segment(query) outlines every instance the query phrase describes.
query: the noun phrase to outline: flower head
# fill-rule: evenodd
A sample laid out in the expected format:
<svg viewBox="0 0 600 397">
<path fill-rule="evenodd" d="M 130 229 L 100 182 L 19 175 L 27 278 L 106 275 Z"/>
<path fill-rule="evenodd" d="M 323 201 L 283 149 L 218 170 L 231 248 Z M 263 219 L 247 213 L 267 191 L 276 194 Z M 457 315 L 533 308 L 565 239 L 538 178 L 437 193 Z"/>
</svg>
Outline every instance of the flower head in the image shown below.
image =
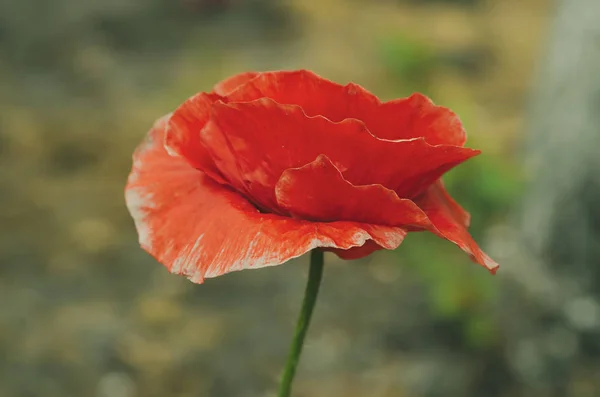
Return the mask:
<svg viewBox="0 0 600 397">
<path fill-rule="evenodd" d="M 307 70 L 240 74 L 217 84 L 211 93 L 200 93 L 190 98 L 172 113 L 158 120 L 134 155 L 133 166 L 126 189 L 126 201 L 137 228 L 141 245 L 172 272 L 185 275 L 196 283 L 232 271 L 277 265 L 317 248 L 327 249 L 346 259 L 360 258 L 380 249 L 396 249 L 409 231 L 429 231 L 456 244 L 476 262 L 493 272 L 499 266 L 481 250 L 468 232 L 469 214 L 449 196 L 440 179 L 444 173 L 480 152 L 464 147 L 466 135 L 458 116 L 446 108 L 437 106 L 420 93 L 386 103 L 356 84 L 338 85 Z"/>
</svg>

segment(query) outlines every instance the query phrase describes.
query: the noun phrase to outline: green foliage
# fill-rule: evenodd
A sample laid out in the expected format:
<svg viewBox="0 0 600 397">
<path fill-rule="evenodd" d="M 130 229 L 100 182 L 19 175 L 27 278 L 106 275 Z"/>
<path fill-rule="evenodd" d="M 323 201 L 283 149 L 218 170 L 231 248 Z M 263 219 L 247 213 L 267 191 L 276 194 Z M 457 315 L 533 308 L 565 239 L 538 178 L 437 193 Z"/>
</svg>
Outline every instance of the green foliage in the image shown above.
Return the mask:
<svg viewBox="0 0 600 397">
<path fill-rule="evenodd" d="M 397 84 L 401 84 L 407 90 L 413 90 L 419 87 L 423 88 L 427 85 L 430 74 L 435 63 L 434 53 L 427 45 L 404 34 L 396 34 L 395 36 L 384 38 L 379 44 L 379 54 L 382 63 L 392 80 Z"/>
</svg>

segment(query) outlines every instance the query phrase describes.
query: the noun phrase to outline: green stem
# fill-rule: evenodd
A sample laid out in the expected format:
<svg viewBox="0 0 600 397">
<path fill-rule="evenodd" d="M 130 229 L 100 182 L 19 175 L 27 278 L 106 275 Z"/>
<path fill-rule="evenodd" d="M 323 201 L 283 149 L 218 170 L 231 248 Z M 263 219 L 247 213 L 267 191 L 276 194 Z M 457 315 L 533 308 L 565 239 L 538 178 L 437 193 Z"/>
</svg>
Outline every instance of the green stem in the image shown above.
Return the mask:
<svg viewBox="0 0 600 397">
<path fill-rule="evenodd" d="M 322 277 L 324 261 L 324 256 L 323 251 L 316 249 L 311 252 L 309 274 L 301 309 L 298 318 L 292 342 L 282 377 L 278 394 L 278 397 L 289 397 L 291 392 L 293 381 L 303 346 L 305 337 L 309 327 L 312 314 L 317 298 Z"/>
</svg>

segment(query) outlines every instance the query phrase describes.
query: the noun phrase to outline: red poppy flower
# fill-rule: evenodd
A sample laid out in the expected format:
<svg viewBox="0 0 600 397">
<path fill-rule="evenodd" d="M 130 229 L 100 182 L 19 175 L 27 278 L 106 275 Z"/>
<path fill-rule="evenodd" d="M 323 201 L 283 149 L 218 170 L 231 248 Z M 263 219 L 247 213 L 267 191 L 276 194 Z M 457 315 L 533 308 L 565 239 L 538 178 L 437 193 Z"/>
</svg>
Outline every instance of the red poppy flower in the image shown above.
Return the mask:
<svg viewBox="0 0 600 397">
<path fill-rule="evenodd" d="M 190 98 L 172 113 L 158 120 L 134 155 L 133 167 L 126 189 L 126 201 L 137 228 L 141 245 L 172 272 L 185 275 L 195 282 L 232 271 L 277 265 L 317 248 L 327 249 L 346 259 L 360 258 L 380 249 L 396 249 L 410 231 L 429 231 L 456 244 L 476 262 L 493 272 L 499 266 L 481 250 L 468 232 L 469 214 L 450 197 L 440 179 L 442 174 L 480 152 L 464 147 L 466 135 L 459 118 L 448 109 L 435 105 L 423 95 L 415 94 L 407 98 L 384 102 L 356 84 L 338 85 L 307 70 L 240 74 L 220 83 L 209 93 L 200 93 Z"/>
</svg>

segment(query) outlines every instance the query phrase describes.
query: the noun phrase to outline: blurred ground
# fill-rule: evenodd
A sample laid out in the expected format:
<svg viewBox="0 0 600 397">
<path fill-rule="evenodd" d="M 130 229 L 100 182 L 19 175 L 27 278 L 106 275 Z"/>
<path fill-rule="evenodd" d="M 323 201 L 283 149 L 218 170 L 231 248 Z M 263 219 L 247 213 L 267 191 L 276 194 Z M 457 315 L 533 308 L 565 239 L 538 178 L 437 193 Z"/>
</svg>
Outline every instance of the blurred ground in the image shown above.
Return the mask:
<svg viewBox="0 0 600 397">
<path fill-rule="evenodd" d="M 450 176 L 447 183 L 474 217 L 473 233 L 493 252 L 509 248 L 493 246 L 489 236 L 506 226 L 506 216 L 520 195 L 520 178 L 513 155 L 520 142 L 527 95 L 552 13 L 550 0 L 395 1 L 325 0 L 261 1 L 257 0 L 107 1 L 37 0 L 26 3 L 0 2 L 0 300 L 0 397 L 108 396 L 112 397 L 267 396 L 273 391 L 285 356 L 305 279 L 305 259 L 271 269 L 227 275 L 198 286 L 169 274 L 139 248 L 133 225 L 124 206 L 123 191 L 132 152 L 154 120 L 197 91 L 207 90 L 217 81 L 239 71 L 308 68 L 339 82 L 355 81 L 386 99 L 420 90 L 459 113 L 467 126 L 472 146 L 484 149 L 484 155 Z M 430 236 L 411 236 L 396 253 L 379 253 L 367 262 L 342 263 L 329 256 L 325 281 L 298 378 L 296 396 L 425 396 L 531 396 L 510 364 L 500 357 L 504 338 L 495 324 L 496 279 L 471 263 L 459 250 Z M 592 374 L 582 374 L 580 383 L 592 382 Z"/>
</svg>

